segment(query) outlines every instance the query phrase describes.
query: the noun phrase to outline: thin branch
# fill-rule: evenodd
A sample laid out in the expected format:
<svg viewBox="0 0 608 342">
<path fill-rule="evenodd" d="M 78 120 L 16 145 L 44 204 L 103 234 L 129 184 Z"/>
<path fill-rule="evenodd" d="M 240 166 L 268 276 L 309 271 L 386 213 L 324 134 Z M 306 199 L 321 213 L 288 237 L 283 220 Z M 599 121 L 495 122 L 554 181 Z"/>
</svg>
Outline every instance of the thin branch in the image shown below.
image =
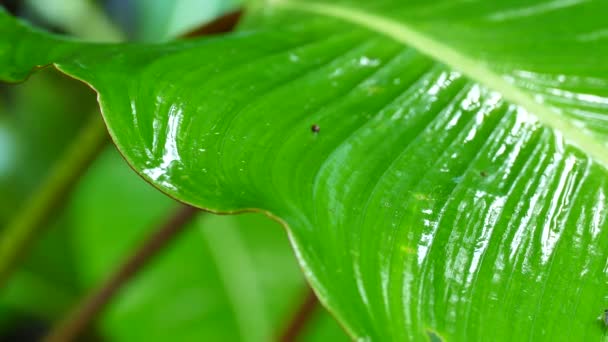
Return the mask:
<svg viewBox="0 0 608 342">
<path fill-rule="evenodd" d="M 96 158 L 109 139 L 103 121 L 98 113 L 94 113 L 90 120 L 61 158 L 57 161 L 48 177 L 43 183 L 35 195 L 1 233 L 0 238 L 0 289 L 6 284 L 8 278 L 37 236 L 41 234 L 42 229 L 60 208 L 71 191 L 82 175 Z"/>
<path fill-rule="evenodd" d="M 313 316 L 319 305 L 318 299 L 312 289 L 308 288 L 305 300 L 301 304 L 297 311 L 277 341 L 284 342 L 293 342 L 297 341 L 304 331 L 307 325 Z"/>
<path fill-rule="evenodd" d="M 102 312 L 107 305 L 120 289 L 140 272 L 169 244 L 174 241 L 200 211 L 190 206 L 181 206 L 160 228 L 155 230 L 117 270 L 107 278 L 100 287 L 94 290 L 83 300 L 77 306 L 67 317 L 54 327 L 44 340 L 46 342 L 62 342 L 73 341 L 81 335 L 92 322 L 98 314 Z"/>
</svg>

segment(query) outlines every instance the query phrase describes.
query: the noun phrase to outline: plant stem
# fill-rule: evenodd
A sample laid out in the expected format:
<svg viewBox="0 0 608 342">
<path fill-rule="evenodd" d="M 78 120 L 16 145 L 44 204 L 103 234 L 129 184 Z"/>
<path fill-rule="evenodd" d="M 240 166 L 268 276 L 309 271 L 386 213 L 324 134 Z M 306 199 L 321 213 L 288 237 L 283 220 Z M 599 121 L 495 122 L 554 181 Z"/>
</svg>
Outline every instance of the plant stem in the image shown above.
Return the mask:
<svg viewBox="0 0 608 342">
<path fill-rule="evenodd" d="M 139 248 L 113 273 L 102 283 L 100 287 L 94 290 L 79 303 L 76 308 L 54 327 L 44 340 L 46 342 L 59 342 L 74 341 L 89 326 L 96 316 L 101 312 L 120 289 L 143 269 L 155 257 L 183 231 L 200 210 L 189 206 L 181 206 L 162 226 L 145 239 Z"/>
<path fill-rule="evenodd" d="M 48 221 L 57 211 L 81 176 L 95 159 L 109 139 L 103 121 L 98 113 L 94 113 L 82 131 L 60 159 L 54 165 L 49 176 L 43 183 L 35 195 L 1 233 L 0 244 L 0 289 L 5 285 L 9 276 L 34 240 Z"/>
<path fill-rule="evenodd" d="M 183 38 L 193 38 L 197 37 L 229 32 L 233 30 L 236 25 L 239 21 L 243 13 L 241 9 L 228 13 L 218 18 L 199 28 L 182 35 Z"/>
<path fill-rule="evenodd" d="M 295 342 L 300 337 L 319 305 L 318 299 L 312 289 L 308 286 L 306 297 L 299 308 L 277 341 L 284 342 Z"/>
</svg>

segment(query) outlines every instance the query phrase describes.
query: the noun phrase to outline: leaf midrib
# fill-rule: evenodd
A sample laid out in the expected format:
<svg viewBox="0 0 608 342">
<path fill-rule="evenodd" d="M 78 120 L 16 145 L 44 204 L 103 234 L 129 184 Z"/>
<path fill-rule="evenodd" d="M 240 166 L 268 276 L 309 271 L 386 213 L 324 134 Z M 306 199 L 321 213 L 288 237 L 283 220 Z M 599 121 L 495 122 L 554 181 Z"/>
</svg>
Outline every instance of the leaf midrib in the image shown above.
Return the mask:
<svg viewBox="0 0 608 342">
<path fill-rule="evenodd" d="M 414 48 L 438 62 L 442 63 L 490 89 L 500 93 L 506 101 L 519 106 L 538 119 L 540 123 L 562 134 L 570 143 L 586 153 L 599 164 L 608 170 L 608 152 L 605 146 L 593 135 L 581 129 L 550 108 L 536 101 L 528 94 L 505 80 L 502 76 L 491 69 L 484 62 L 466 55 L 445 44 L 430 37 L 405 24 L 381 16 L 344 6 L 321 3 L 303 2 L 295 2 L 291 0 L 270 0 L 271 6 L 285 9 L 302 11 L 332 17 L 350 22 L 387 36 L 399 42 Z"/>
</svg>

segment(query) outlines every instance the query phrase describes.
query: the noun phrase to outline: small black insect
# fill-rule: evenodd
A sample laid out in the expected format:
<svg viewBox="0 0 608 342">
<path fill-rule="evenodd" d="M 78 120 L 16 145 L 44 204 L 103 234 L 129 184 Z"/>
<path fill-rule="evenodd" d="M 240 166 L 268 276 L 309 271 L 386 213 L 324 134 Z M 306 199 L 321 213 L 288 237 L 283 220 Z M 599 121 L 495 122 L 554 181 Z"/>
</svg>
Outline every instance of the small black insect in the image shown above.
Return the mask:
<svg viewBox="0 0 608 342">
<path fill-rule="evenodd" d="M 316 124 L 313 124 L 311 127 L 311 131 L 314 133 L 319 133 L 320 131 L 320 126 Z"/>
<path fill-rule="evenodd" d="M 481 171 L 480 174 L 480 176 L 485 178 L 486 176 L 487 178 L 488 174 L 486 171 Z"/>
</svg>

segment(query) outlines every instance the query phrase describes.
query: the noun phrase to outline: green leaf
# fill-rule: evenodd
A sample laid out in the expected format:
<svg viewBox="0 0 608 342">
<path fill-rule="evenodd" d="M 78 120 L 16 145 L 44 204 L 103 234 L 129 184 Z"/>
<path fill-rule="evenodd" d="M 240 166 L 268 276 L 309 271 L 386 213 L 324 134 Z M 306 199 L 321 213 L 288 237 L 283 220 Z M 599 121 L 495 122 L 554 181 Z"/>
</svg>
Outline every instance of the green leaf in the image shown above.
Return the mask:
<svg viewBox="0 0 608 342">
<path fill-rule="evenodd" d="M 187 340 L 268 341 L 281 330 L 300 301 L 305 285 L 281 227 L 261 215 L 244 215 L 223 217 L 207 215 L 202 217 L 119 293 L 100 319 L 97 332 L 111 341 L 164 341 L 168 339 Z M 12 327 L 1 324 L 24 315 L 52 322 L 63 315 L 90 289 L 95 287 L 113 271 L 158 222 L 172 213 L 175 203 L 150 187 L 132 173 L 113 148 L 105 151 L 82 180 L 58 225 L 41 237 L 26 265 L 14 275 L 0 297 L 0 313 L 9 310 L 9 317 L 0 317 L 0 336 Z M 345 340 L 345 334 L 333 319 L 320 310 L 308 325 L 308 333 L 303 341 Z M 71 275 L 57 276 L 69 270 Z"/>
<path fill-rule="evenodd" d="M 317 341 L 322 342 L 326 341 L 339 342 L 347 342 L 353 340 L 347 336 L 343 329 L 338 325 L 333 317 L 326 311 L 317 310 L 316 312 L 307 324 L 298 341 L 303 342 L 312 342 Z"/>
<path fill-rule="evenodd" d="M 76 134 L 87 116 L 83 115 L 92 112 L 96 105 L 94 94 L 80 83 L 66 78 L 54 70 L 48 69 L 35 75 L 27 82 L 10 88 L 4 87 L 0 96 L 6 96 L 5 106 L 0 109 L 0 160 L 0 227 L 4 230 L 9 220 L 23 205 L 23 200 L 39 185 L 40 181 L 50 169 L 53 162 Z M 68 231 L 66 227 L 69 223 L 64 214 L 58 213 L 58 218 L 48 223 L 49 229 L 39 236 L 28 256 L 3 290 L 0 297 L 0 306 L 2 311 L 18 312 L 41 319 L 53 319 L 68 309 L 77 294 Z"/>
<path fill-rule="evenodd" d="M 9 80 L 23 77 L 31 67 L 48 63 L 95 88 L 112 137 L 128 161 L 143 177 L 169 195 L 200 207 L 225 213 L 247 210 L 266 211 L 288 226 L 297 256 L 321 299 L 356 338 L 363 340 L 605 340 L 601 317 L 608 305 L 606 261 L 608 257 L 607 214 L 608 174 L 608 88 L 606 2 L 581 0 L 452 2 L 346 1 L 317 2 L 280 0 L 261 3 L 243 32 L 221 38 L 148 46 L 84 45 L 34 32 L 8 18 L 0 19 L 0 33 L 11 38 L 0 42 L 1 77 Z"/>
<path fill-rule="evenodd" d="M 299 300 L 305 284 L 290 250 L 284 229 L 261 215 L 245 215 L 222 217 L 203 214 L 166 250 L 121 291 L 111 303 L 99 323 L 100 334 L 112 341 L 269 341 L 280 331 Z M 86 289 L 94 287 L 119 265 L 156 224 L 172 213 L 175 203 L 150 187 L 130 171 L 115 151 L 108 150 L 102 155 L 76 191 L 69 209 L 73 220 L 72 234 L 73 250 L 82 288 Z M 325 320 L 311 323 L 311 328 L 324 330 L 307 341 L 324 341 L 324 337 L 345 335 L 334 322 Z"/>
<path fill-rule="evenodd" d="M 305 286 L 282 230 L 260 215 L 206 219 L 198 225 L 212 236 L 228 231 L 241 243 L 227 245 L 243 249 L 226 248 L 215 252 L 215 259 L 200 251 L 201 243 L 206 250 L 211 241 L 196 234 L 190 243 L 182 242 L 121 293 L 101 320 L 100 333 L 113 341 L 138 339 L 157 340 L 192 338 L 199 340 L 234 340 L 267 341 L 267 335 L 279 333 L 297 306 Z M 113 270 L 154 224 L 170 214 L 171 201 L 145 184 L 133 174 L 117 155 L 106 152 L 82 181 L 68 210 L 38 239 L 25 263 L 12 277 L 0 297 L 0 336 L 5 336 L 25 317 L 43 320 L 49 324 L 66 313 L 85 293 Z M 40 180 L 57 154 L 75 132 L 86 113 L 92 112 L 90 91 L 72 80 L 60 78 L 54 70 L 48 69 L 33 76 L 28 82 L 2 90 L 10 101 L 0 103 L 0 174 L 2 210 L 12 215 L 22 199 Z M 325 311 L 320 310 L 314 316 L 302 341 L 347 340 L 345 333 Z M 226 268 L 226 279 L 221 279 L 217 270 L 224 256 L 246 252 L 249 262 Z M 229 297 L 225 287 L 238 278 L 240 272 L 249 274 L 256 284 L 245 289 L 235 289 Z M 239 318 L 234 315 L 258 317 L 261 311 L 268 311 L 263 325 L 251 326 L 261 320 Z M 250 324 L 246 336 L 240 339 L 246 324 Z M 256 297 L 264 302 L 246 301 L 247 297 Z M 75 273 L 79 273 L 80 283 L 76 284 Z M 186 268 L 182 260 L 189 260 Z"/>
<path fill-rule="evenodd" d="M 96 107 L 94 93 L 79 83 L 66 78 L 54 70 L 48 69 L 33 76 L 28 82 L 6 89 L 6 96 L 11 99 L 0 113 L 0 121 L 5 125 L 0 134 L 0 184 L 3 190 L 0 197 L 4 197 L 12 192 L 15 196 L 7 200 L 7 208 L 13 213 L 24 198 L 37 187 L 54 162 L 81 128 L 87 117 Z"/>
</svg>

